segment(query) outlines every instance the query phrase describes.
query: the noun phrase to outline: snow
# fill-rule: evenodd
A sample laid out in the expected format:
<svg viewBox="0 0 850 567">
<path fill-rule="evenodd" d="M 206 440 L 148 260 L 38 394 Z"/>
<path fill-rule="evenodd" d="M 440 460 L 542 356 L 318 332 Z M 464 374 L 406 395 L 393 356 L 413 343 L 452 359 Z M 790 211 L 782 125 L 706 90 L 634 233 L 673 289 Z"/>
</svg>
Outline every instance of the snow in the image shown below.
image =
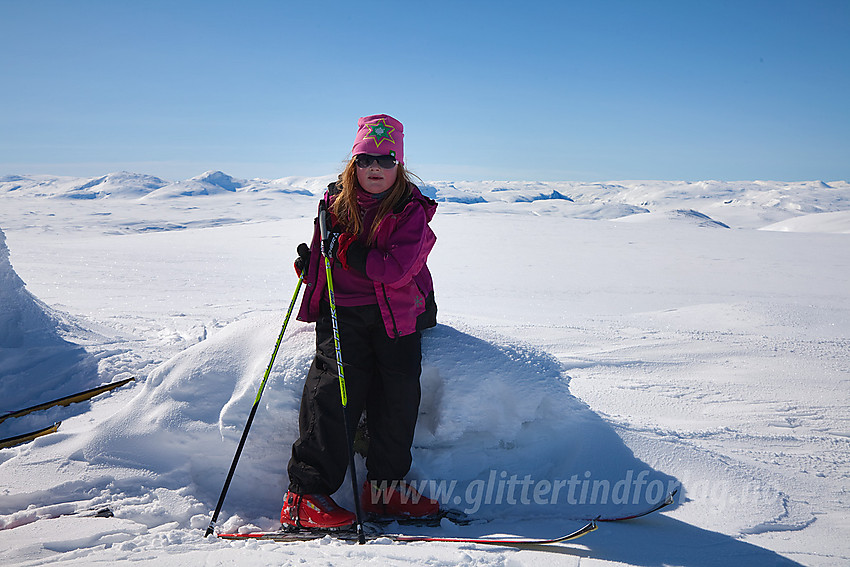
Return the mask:
<svg viewBox="0 0 850 567">
<path fill-rule="evenodd" d="M 2 438 L 62 422 L 58 432 L 0 452 L 0 563 L 89 565 L 128 562 L 163 565 L 458 565 L 843 565 L 850 561 L 848 498 L 850 467 L 850 245 L 850 184 L 844 181 L 787 183 L 771 181 L 426 182 L 422 189 L 441 203 L 433 224 L 439 240 L 429 262 L 435 277 L 440 325 L 424 334 L 423 395 L 410 479 L 449 505 L 487 521 L 463 527 L 447 521 L 435 532 L 454 535 L 505 533 L 538 537 L 558 535 L 581 525 L 582 518 L 633 512 L 678 487 L 676 505 L 643 520 L 605 525 L 575 542 L 541 550 L 446 544 L 394 544 L 382 539 L 360 546 L 329 540 L 287 544 L 221 541 L 203 537 L 294 291 L 293 250 L 310 235 L 317 196 L 334 176 L 247 180 L 214 171 L 176 182 L 124 171 L 94 178 L 23 175 L 0 177 L 0 411 L 9 411 L 133 375 L 138 381 L 92 400 L 1 422 Z M 290 447 L 295 438 L 300 387 L 315 348 L 312 325 L 290 321 L 218 523 L 220 530 L 276 528 Z M 108 505 L 115 517 L 83 517 Z M 335 497 L 351 506 L 348 482 Z"/>
</svg>

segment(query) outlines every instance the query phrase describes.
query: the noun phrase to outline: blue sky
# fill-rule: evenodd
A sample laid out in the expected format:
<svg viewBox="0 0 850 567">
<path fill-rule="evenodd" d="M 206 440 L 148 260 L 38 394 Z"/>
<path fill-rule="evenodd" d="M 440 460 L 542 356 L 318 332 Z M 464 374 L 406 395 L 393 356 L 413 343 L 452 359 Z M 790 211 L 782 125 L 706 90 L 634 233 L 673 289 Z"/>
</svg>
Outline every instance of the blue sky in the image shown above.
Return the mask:
<svg viewBox="0 0 850 567">
<path fill-rule="evenodd" d="M 165 0 L 0 0 L 0 175 L 34 173 L 94 176 L 121 169 L 181 180 L 214 168 L 247 179 L 336 173 L 349 154 L 358 116 L 390 113 L 404 123 L 406 164 L 424 180 L 518 180 L 716 179 L 827 180 L 850 179 L 850 1 L 534 1 L 373 2 Z"/>
</svg>

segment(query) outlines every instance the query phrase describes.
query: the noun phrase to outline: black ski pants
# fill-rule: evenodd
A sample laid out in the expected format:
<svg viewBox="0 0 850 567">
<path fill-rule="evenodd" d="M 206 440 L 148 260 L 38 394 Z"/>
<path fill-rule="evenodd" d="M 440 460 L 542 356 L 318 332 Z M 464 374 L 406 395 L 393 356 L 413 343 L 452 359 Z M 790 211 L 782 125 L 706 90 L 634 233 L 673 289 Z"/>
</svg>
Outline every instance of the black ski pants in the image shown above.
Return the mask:
<svg viewBox="0 0 850 567">
<path fill-rule="evenodd" d="M 366 464 L 368 480 L 402 480 L 412 466 L 411 447 L 420 404 L 421 344 L 420 332 L 393 339 L 388 336 L 377 304 L 354 307 L 337 306 L 341 354 L 348 401 L 348 423 L 352 440 L 362 412 L 366 411 L 369 436 L 369 446 Z M 331 317 L 328 303 L 323 303 L 321 316 L 316 325 L 317 353 L 305 381 L 300 408 L 299 423 L 300 437 L 293 445 L 288 469 L 291 491 L 301 494 L 333 494 L 342 486 L 349 461 L 349 449 L 345 433 Z"/>
</svg>

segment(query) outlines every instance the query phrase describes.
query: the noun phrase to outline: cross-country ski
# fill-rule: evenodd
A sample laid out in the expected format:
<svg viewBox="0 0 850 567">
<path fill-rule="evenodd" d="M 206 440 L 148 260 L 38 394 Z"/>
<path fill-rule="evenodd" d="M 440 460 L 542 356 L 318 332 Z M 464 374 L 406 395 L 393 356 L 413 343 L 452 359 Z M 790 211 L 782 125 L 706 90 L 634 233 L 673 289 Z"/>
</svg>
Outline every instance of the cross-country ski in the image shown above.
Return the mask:
<svg viewBox="0 0 850 567">
<path fill-rule="evenodd" d="M 34 405 L 23 409 L 11 411 L 0 415 L 0 423 L 8 419 L 20 417 L 39 411 L 58 406 L 64 406 L 85 401 L 109 391 L 113 390 L 127 384 L 136 379 L 132 377 L 64 396 L 60 398 Z"/>
<path fill-rule="evenodd" d="M 12 436 L 0 439 L 0 448 L 7 448 L 16 446 L 33 440 L 48 434 L 56 432 L 61 424 L 61 422 L 54 422 L 53 424 L 33 431 Z"/>
<path fill-rule="evenodd" d="M 367 541 L 384 539 L 397 542 L 408 543 L 424 542 L 441 543 L 455 543 L 504 546 L 525 546 L 550 545 L 575 540 L 595 530 L 597 525 L 593 522 L 589 522 L 577 529 L 553 538 L 536 538 L 496 535 L 476 537 L 458 537 L 434 535 L 421 535 L 385 532 L 378 530 L 372 530 L 365 535 Z M 340 531 L 299 530 L 291 531 L 232 533 L 222 533 L 216 534 L 219 538 L 231 540 L 269 540 L 283 542 L 308 541 L 328 537 L 339 540 L 353 542 L 358 541 L 358 534 L 352 530 Z"/>
</svg>

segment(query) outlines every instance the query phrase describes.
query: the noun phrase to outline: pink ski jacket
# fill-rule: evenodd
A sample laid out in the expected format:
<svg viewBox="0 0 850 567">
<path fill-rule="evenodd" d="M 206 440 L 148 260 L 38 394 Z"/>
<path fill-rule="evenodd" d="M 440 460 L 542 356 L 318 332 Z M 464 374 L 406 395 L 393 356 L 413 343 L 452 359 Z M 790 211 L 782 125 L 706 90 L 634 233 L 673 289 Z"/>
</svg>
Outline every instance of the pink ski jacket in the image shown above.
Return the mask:
<svg viewBox="0 0 850 567">
<path fill-rule="evenodd" d="M 436 325 L 436 308 L 432 277 L 425 262 L 436 241 L 436 236 L 428 224 L 436 213 L 437 203 L 422 194 L 416 186 L 411 184 L 409 198 L 405 200 L 390 214 L 380 221 L 373 244 L 366 257 L 366 276 L 373 281 L 376 299 L 389 337 L 399 337 Z M 301 321 L 314 322 L 320 317 L 320 301 L 327 296 L 327 283 L 324 259 L 321 253 L 319 227 L 316 219 L 311 246 L 310 262 L 304 281 L 306 288 L 297 318 Z M 335 198 L 338 191 L 335 183 L 331 183 L 323 199 L 329 206 Z M 344 269 L 337 262 L 334 270 Z"/>
</svg>

